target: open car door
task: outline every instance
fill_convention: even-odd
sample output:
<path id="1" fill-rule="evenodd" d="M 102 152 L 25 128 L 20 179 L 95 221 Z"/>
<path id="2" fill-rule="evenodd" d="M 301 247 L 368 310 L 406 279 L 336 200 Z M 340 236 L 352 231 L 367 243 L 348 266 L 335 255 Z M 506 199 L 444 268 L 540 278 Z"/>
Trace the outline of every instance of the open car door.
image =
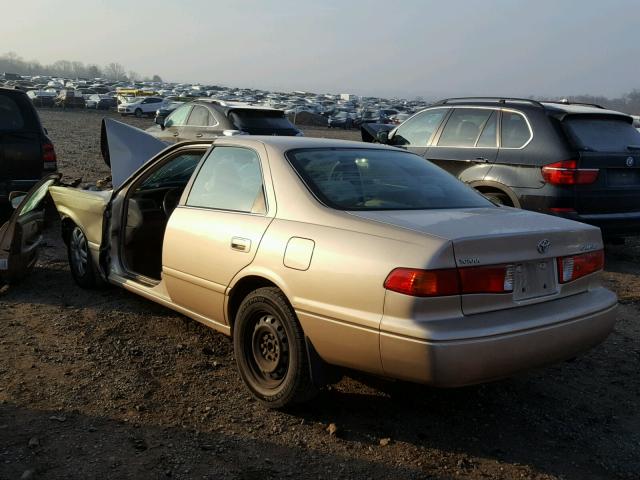
<path id="1" fill-rule="evenodd" d="M 21 279 L 31 270 L 37 260 L 38 250 L 43 238 L 42 234 L 44 225 L 44 210 L 41 205 L 43 200 L 47 195 L 49 187 L 57 183 L 62 176 L 57 173 L 48 176 L 35 185 L 24 197 L 14 197 L 13 202 L 19 202 L 9 220 L 0 227 L 0 283 L 11 283 Z"/>

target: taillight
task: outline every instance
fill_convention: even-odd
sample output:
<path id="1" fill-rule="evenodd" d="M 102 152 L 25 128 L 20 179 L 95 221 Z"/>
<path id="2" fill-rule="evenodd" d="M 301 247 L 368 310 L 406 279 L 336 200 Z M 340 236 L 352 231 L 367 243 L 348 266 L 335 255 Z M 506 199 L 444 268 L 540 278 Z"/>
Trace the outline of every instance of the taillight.
<path id="1" fill-rule="evenodd" d="M 55 162 L 57 161 L 57 157 L 54 148 L 53 144 L 49 142 L 46 142 L 42 144 L 42 158 L 45 163 L 51 162 Z"/>
<path id="2" fill-rule="evenodd" d="M 389 290 L 408 295 L 420 297 L 425 297 L 485 293 L 508 293 L 513 291 L 513 265 L 494 265 L 478 267 L 468 267 L 457 269 L 450 269 L 428 270 L 405 268 L 396 268 L 388 276 L 384 283 L 384 287 Z"/>
<path id="3" fill-rule="evenodd" d="M 559 283 L 566 283 L 577 279 L 584 276 L 604 269 L 604 250 L 599 250 L 573 256 L 561 257 L 557 258 L 558 270 Z"/>
<path id="4" fill-rule="evenodd" d="M 596 181 L 599 173 L 599 169 L 589 169 L 577 168 L 577 160 L 567 160 L 550 164 L 542 167 L 542 175 L 545 181 L 552 184 L 561 185 L 591 184 Z"/>
<path id="5" fill-rule="evenodd" d="M 462 268 L 458 270 L 460 278 L 461 288 L 461 293 L 465 294 L 478 293 L 507 293 L 513 291 L 513 265 L 500 265 L 494 266 L 472 267 Z"/>
<path id="6" fill-rule="evenodd" d="M 426 270 L 405 268 L 395 268 L 387 277 L 384 283 L 385 288 L 396 292 L 418 297 L 425 297 L 455 295 L 459 294 L 460 290 L 457 269 Z"/>

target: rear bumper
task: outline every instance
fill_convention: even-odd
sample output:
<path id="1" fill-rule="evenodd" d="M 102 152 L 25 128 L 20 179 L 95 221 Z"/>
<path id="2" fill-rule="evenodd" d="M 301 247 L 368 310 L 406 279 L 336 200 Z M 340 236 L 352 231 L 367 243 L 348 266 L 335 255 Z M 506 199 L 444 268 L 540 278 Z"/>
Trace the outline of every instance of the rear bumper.
<path id="1" fill-rule="evenodd" d="M 440 341 L 403 337 L 382 332 L 380 342 L 384 372 L 389 376 L 440 387 L 455 387 L 486 382 L 509 376 L 521 371 L 550 364 L 571 358 L 601 343 L 613 329 L 616 319 L 617 300 L 615 294 L 605 289 L 599 289 L 593 296 L 591 292 L 573 296 L 582 298 L 572 299 L 574 303 L 591 302 L 589 310 L 598 309 L 579 316 L 569 311 L 559 312 L 553 310 L 559 306 L 570 306 L 572 301 L 551 305 L 557 302 L 547 302 L 548 314 L 544 314 L 545 308 L 522 307 L 520 312 L 507 313 L 513 318 L 513 332 Z M 537 325 L 546 318 L 551 319 L 549 324 L 522 329 L 522 325 Z M 482 322 L 491 320 L 490 314 L 480 314 Z M 464 330 L 457 329 L 455 337 L 464 337 Z M 478 328 L 470 327 L 466 333 L 478 333 Z"/>
<path id="2" fill-rule="evenodd" d="M 597 226 L 602 230 L 605 235 L 633 235 L 640 234 L 640 212 L 626 212 L 624 213 L 586 214 L 577 214 L 563 216 L 566 218 Z"/>

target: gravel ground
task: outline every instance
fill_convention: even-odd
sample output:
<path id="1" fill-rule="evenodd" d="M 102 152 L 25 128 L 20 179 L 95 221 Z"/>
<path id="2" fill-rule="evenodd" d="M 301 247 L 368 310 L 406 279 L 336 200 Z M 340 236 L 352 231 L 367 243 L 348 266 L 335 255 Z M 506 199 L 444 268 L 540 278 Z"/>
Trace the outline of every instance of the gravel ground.
<path id="1" fill-rule="evenodd" d="M 55 219 L 47 232 L 46 245 L 37 267 L 26 280 L 0 292 L 0 479 L 192 479 L 350 478 L 583 479 L 640 479 L 640 330 L 638 323 L 640 292 L 640 241 L 608 248 L 606 280 L 622 299 L 616 330 L 603 345 L 578 359 L 495 383 L 452 390 L 441 390 L 353 375 L 346 377 L 308 404 L 288 411 L 267 411 L 251 399 L 237 376 L 230 340 L 193 321 L 116 287 L 101 291 L 82 291 L 72 281 Z M 98 154 L 100 114 L 94 112 L 41 110 L 40 115 L 55 144 L 62 173 L 90 182 L 109 174 Z M 358 132 L 306 128 L 307 135 L 358 138 Z M 126 119 L 129 123 L 146 128 L 151 120 Z"/>

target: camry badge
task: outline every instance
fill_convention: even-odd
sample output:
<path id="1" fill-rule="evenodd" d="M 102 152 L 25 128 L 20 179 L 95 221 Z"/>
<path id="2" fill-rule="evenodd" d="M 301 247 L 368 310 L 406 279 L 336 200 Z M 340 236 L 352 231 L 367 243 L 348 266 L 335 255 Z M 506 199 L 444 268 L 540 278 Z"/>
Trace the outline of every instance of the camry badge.
<path id="1" fill-rule="evenodd" d="M 630 156 L 626 158 L 626 166 L 629 167 L 633 167 L 635 163 L 635 161 L 633 157 Z"/>
<path id="2" fill-rule="evenodd" d="M 542 254 L 546 253 L 551 244 L 551 243 L 548 239 L 544 239 L 537 243 L 537 251 L 541 254 Z"/>

